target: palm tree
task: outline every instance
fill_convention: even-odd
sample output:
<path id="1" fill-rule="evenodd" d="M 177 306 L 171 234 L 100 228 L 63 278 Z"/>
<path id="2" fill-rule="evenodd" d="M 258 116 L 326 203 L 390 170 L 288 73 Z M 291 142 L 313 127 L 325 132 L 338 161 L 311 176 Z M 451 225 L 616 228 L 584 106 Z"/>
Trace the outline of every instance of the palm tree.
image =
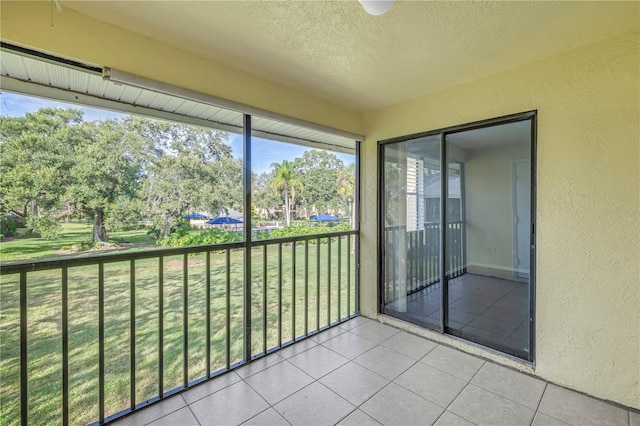
<path id="1" fill-rule="evenodd" d="M 296 189 L 302 189 L 302 184 L 298 177 L 298 173 L 293 162 L 284 160 L 280 163 L 274 163 L 270 166 L 274 169 L 274 176 L 270 181 L 270 185 L 275 193 L 280 193 L 281 190 L 284 194 L 285 220 L 285 225 L 289 227 L 290 221 L 290 206 L 295 203 Z"/>
<path id="2" fill-rule="evenodd" d="M 355 165 L 351 164 L 348 168 L 344 168 L 339 171 L 337 179 L 338 193 L 348 203 L 349 207 L 351 220 L 351 225 L 354 226 L 355 222 L 353 204 L 355 200 Z"/>

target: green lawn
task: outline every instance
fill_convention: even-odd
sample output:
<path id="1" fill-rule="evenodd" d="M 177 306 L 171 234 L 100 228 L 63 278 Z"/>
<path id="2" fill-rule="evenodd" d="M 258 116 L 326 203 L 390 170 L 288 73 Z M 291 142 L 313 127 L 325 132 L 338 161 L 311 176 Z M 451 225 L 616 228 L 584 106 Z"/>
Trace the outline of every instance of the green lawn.
<path id="1" fill-rule="evenodd" d="M 204 376 L 206 371 L 206 301 L 205 292 L 206 254 L 188 255 L 188 286 L 183 285 L 183 255 L 164 258 L 163 312 L 159 312 L 158 258 L 135 262 L 136 403 L 157 396 L 158 370 L 158 331 L 160 314 L 163 318 L 164 348 L 164 368 L 162 372 L 165 391 L 182 385 L 183 295 L 188 295 L 188 379 L 192 380 Z M 62 405 L 62 355 L 61 270 L 28 273 L 28 340 L 29 424 L 60 424 Z M 263 247 L 254 248 L 251 254 L 252 270 L 252 354 L 260 354 L 265 346 L 270 348 L 278 345 L 278 329 L 280 324 L 282 343 L 305 332 L 305 250 L 303 245 L 282 247 L 282 271 L 278 270 L 278 245 L 269 245 L 267 251 L 266 284 L 263 280 Z M 98 266 L 69 268 L 69 396 L 71 424 L 85 424 L 98 419 Z M 128 407 L 130 396 L 130 262 L 105 264 L 105 346 L 106 414 L 110 415 Z M 230 292 L 226 288 L 226 252 L 211 252 L 211 372 L 242 360 L 243 334 L 243 250 L 229 251 L 230 263 Z M 347 290 L 347 239 L 342 237 L 341 270 L 338 275 L 338 237 L 332 243 L 330 268 L 327 244 L 310 244 L 308 252 L 308 329 L 312 331 L 327 324 L 327 306 L 331 307 L 331 322 L 355 312 L 355 256 L 351 253 L 351 287 Z M 19 285 L 17 275 L 1 276 L 0 294 L 0 425 L 12 425 L 20 423 Z M 33 247 L 33 254 L 49 257 L 60 243 L 40 242 L 41 253 L 34 249 L 39 246 L 27 240 L 19 240 L 23 247 Z M 266 285 L 267 293 L 266 319 L 268 340 L 263 342 L 263 289 Z M 278 276 L 282 275 L 282 323 L 278 322 Z M 83 238 L 84 234 L 73 226 L 64 231 L 66 239 Z M 227 297 L 229 301 L 230 336 L 226 337 Z M 231 349 L 228 361 L 225 349 L 228 337 Z M 339 278 L 341 302 L 339 313 L 337 300 Z M 293 266 L 293 250 L 297 260 Z M 347 307 L 347 291 L 351 297 Z M 315 265 L 319 257 L 320 269 Z"/>
<path id="2" fill-rule="evenodd" d="M 0 242 L 0 263 L 28 260 L 39 260 L 65 256 L 80 255 L 86 255 L 92 252 L 85 252 L 73 253 L 69 251 L 61 251 L 60 247 L 84 244 L 90 245 L 93 225 L 85 223 L 65 223 L 59 238 L 52 240 L 46 240 L 35 237 L 20 237 L 10 240 Z M 115 232 L 109 232 L 109 238 L 122 246 L 116 250 L 123 251 L 137 250 L 155 244 L 154 239 L 147 234 L 147 228 L 129 231 Z"/>

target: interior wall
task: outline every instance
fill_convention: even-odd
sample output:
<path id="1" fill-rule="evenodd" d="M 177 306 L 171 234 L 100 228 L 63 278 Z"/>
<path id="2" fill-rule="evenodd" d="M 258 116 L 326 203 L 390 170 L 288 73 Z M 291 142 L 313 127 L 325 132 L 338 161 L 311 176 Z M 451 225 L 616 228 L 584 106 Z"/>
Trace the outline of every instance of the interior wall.
<path id="1" fill-rule="evenodd" d="M 640 151 L 640 70 L 640 35 L 635 31 L 583 47 L 405 103 L 365 115 L 366 139 L 362 146 L 363 188 L 362 228 L 361 291 L 361 312 L 374 318 L 378 313 L 377 268 L 377 182 L 376 177 L 377 141 L 399 136 L 531 110 L 538 110 L 537 143 L 537 283 L 535 373 L 543 378 L 592 395 L 640 409 Z M 449 340 L 452 345 L 461 346 L 457 341 Z"/>
<path id="2" fill-rule="evenodd" d="M 61 2 L 62 12 L 52 11 L 50 1 L 0 1 L 0 38 L 5 42 L 16 44 L 96 66 L 106 66 L 133 74 L 295 118 L 358 134 L 363 134 L 362 114 L 292 89 L 258 78 L 254 76 L 165 45 L 143 36 L 126 31 L 118 27 L 80 14 L 68 8 Z"/>
<path id="3" fill-rule="evenodd" d="M 524 134 L 525 140 L 515 144 L 472 150 L 470 158 L 465 164 L 465 194 L 467 259 L 468 267 L 490 268 L 498 271 L 513 271 L 513 203 L 512 168 L 514 159 L 526 159 L 530 157 L 530 146 L 526 142 L 529 134 Z M 507 272 L 505 277 L 509 278 L 513 275 Z"/>

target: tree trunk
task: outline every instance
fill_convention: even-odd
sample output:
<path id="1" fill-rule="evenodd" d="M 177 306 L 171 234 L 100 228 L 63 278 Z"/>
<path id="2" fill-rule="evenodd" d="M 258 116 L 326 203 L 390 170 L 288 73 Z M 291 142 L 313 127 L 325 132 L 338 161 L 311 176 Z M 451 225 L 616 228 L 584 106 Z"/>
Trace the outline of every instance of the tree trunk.
<path id="1" fill-rule="evenodd" d="M 171 227 L 172 223 L 170 219 L 171 218 L 165 217 L 163 221 L 163 223 L 162 228 L 160 233 L 160 237 L 165 237 L 169 235 L 171 231 Z"/>
<path id="2" fill-rule="evenodd" d="M 104 226 L 104 211 L 96 211 L 94 215 L 93 232 L 93 237 L 92 235 L 93 242 L 103 243 L 107 243 L 107 234 L 106 230 Z"/>
<path id="3" fill-rule="evenodd" d="M 290 216 L 289 203 L 288 188 L 285 188 L 285 193 L 284 191 L 285 199 L 285 225 L 288 226 L 289 226 L 290 222 Z"/>

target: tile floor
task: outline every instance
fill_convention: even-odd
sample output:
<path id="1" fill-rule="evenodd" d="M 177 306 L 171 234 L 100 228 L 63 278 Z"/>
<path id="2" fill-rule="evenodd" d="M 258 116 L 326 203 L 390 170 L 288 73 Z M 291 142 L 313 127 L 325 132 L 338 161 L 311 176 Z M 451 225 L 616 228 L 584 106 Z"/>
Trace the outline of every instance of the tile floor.
<path id="1" fill-rule="evenodd" d="M 468 273 L 449 281 L 449 326 L 462 331 L 472 340 L 480 340 L 494 344 L 507 347 L 526 354 L 528 350 L 529 287 L 526 283 L 478 275 Z M 440 320 L 440 307 L 441 290 L 439 284 L 435 284 L 409 296 L 405 316 L 416 319 L 420 323 L 427 323 L 439 328 Z"/>
<path id="2" fill-rule="evenodd" d="M 363 317 L 358 317 L 342 324 L 138 412 L 117 422 L 118 426 L 131 425 L 369 425 L 614 425 L 640 426 L 640 414 L 548 383 Z"/>

